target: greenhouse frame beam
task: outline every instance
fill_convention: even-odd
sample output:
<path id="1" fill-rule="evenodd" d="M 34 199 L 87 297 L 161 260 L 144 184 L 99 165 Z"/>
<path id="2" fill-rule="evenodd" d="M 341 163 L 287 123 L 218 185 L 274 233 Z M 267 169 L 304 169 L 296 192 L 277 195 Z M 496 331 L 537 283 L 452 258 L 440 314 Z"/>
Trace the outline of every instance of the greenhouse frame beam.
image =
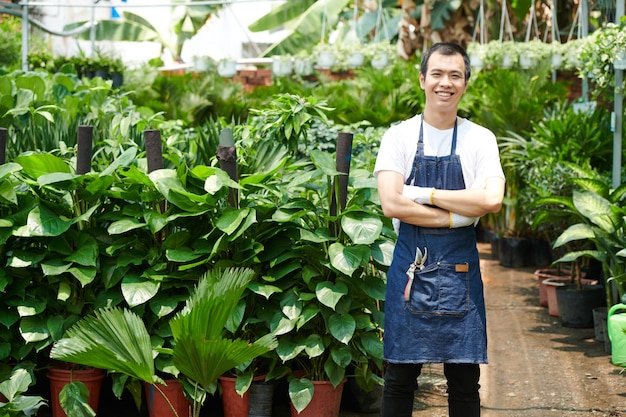
<path id="1" fill-rule="evenodd" d="M 622 90 L 624 71 L 623 69 L 615 69 L 614 108 L 614 115 L 615 119 L 614 128 L 613 153 L 613 163 L 612 184 L 613 188 L 617 188 L 621 183 L 622 149 L 623 113 L 623 95 Z M 619 23 L 621 18 L 624 14 L 625 10 L 625 0 L 616 0 L 616 11 L 615 22 Z"/>

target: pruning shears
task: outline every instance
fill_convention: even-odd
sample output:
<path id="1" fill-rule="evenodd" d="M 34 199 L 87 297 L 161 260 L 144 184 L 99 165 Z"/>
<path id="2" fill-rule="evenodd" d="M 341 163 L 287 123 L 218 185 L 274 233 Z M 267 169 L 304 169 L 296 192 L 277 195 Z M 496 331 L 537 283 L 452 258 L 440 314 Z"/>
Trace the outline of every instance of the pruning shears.
<path id="1" fill-rule="evenodd" d="M 416 253 L 414 262 L 410 264 L 409 268 L 406 272 L 408 280 L 404 293 L 404 300 L 407 301 L 410 299 L 410 293 L 415 274 L 415 272 L 423 269 L 425 265 L 427 257 L 427 247 L 424 248 L 424 254 L 418 246 L 416 249 Z"/>

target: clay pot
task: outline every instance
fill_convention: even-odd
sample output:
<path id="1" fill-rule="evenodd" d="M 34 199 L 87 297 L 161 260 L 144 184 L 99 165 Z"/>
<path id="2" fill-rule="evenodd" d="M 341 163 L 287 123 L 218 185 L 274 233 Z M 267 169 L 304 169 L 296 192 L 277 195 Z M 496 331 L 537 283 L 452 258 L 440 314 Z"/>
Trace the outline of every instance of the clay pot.
<path id="1" fill-rule="evenodd" d="M 169 379 L 165 381 L 167 385 L 159 384 L 152 384 L 144 383 L 149 416 L 152 417 L 190 417 L 192 414 L 191 405 L 185 396 L 181 383 L 175 379 Z M 158 389 L 154 386 L 158 386 Z"/>
<path id="2" fill-rule="evenodd" d="M 50 368 L 46 374 L 50 383 L 50 390 L 52 414 L 53 417 L 68 417 L 62 408 L 59 401 L 59 395 L 64 386 L 69 383 L 75 381 L 83 382 L 89 391 L 88 404 L 97 414 L 102 381 L 106 375 L 106 370 L 94 368 L 82 369 L 64 369 Z"/>

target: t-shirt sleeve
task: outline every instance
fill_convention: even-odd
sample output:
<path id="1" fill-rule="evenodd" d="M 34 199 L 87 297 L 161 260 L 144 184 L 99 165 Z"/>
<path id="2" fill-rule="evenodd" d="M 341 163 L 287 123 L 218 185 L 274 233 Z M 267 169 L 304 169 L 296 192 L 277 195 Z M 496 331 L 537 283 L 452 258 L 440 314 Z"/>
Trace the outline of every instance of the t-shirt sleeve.
<path id="1" fill-rule="evenodd" d="M 504 173 L 502 167 L 499 153 L 499 149 L 495 135 L 489 130 L 485 129 L 488 133 L 485 138 L 484 146 L 482 146 L 478 153 L 477 164 L 477 172 L 476 179 L 484 182 L 488 178 L 496 177 L 505 179 Z"/>
<path id="2" fill-rule="evenodd" d="M 374 169 L 374 176 L 377 176 L 380 171 L 393 171 L 404 175 L 405 171 L 404 162 L 404 154 L 405 152 L 398 126 L 391 126 L 385 133 L 382 138 L 377 157 Z"/>

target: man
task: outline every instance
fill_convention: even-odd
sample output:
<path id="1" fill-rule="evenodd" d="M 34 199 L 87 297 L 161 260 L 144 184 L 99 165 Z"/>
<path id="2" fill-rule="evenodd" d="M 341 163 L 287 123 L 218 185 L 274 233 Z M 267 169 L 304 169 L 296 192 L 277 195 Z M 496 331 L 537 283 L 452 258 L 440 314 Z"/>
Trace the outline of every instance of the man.
<path id="1" fill-rule="evenodd" d="M 474 417 L 480 415 L 479 381 L 480 373 L 479 364 L 487 363 L 486 318 L 481 275 L 474 226 L 480 216 L 499 211 L 503 200 L 505 180 L 500 161 L 496 139 L 492 132 L 468 120 L 457 117 L 458 104 L 467 87 L 471 73 L 469 59 L 464 49 L 454 43 L 439 43 L 432 46 L 423 56 L 420 68 L 420 85 L 426 96 L 424 112 L 391 128 L 383 136 L 374 172 L 377 178 L 380 199 L 384 214 L 399 221 L 398 238 L 388 275 L 385 314 L 384 355 L 387 362 L 382 412 L 383 417 L 410 417 L 419 374 L 424 363 L 443 363 L 448 385 L 449 417 Z"/>

